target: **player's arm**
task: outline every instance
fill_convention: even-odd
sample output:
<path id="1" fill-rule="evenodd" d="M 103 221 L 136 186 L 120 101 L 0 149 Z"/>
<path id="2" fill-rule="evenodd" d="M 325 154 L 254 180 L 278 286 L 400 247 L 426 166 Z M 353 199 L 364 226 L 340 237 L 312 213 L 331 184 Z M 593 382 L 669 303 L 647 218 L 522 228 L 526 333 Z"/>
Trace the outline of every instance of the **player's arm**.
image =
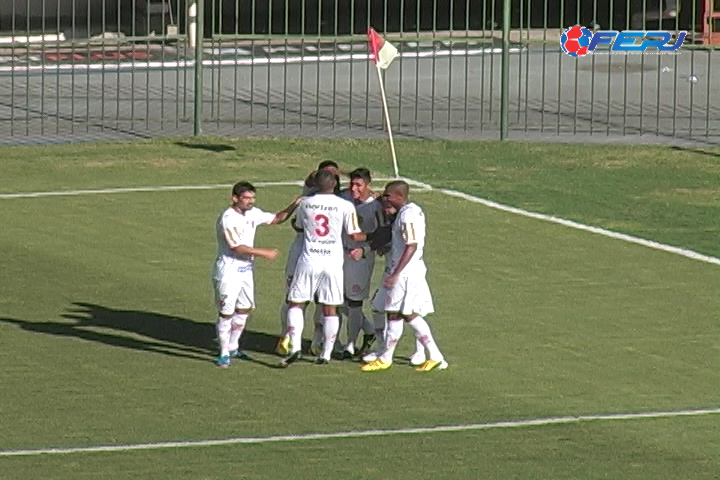
<path id="1" fill-rule="evenodd" d="M 408 264 L 417 250 L 418 242 L 419 241 L 416 235 L 416 230 L 412 222 L 403 222 L 401 226 L 402 230 L 405 247 L 401 256 L 394 270 L 391 274 L 393 276 L 398 276 Z"/>
<path id="2" fill-rule="evenodd" d="M 417 243 L 411 244 L 406 244 L 400 259 L 394 270 L 391 274 L 393 276 L 398 276 L 407 265 L 410 261 L 417 250 Z"/>
<path id="3" fill-rule="evenodd" d="M 240 254 L 250 256 L 255 256 L 268 259 L 269 260 L 274 260 L 279 255 L 279 251 L 277 249 L 269 248 L 261 248 L 251 247 L 244 245 L 239 245 L 231 249 Z"/>
<path id="4" fill-rule="evenodd" d="M 367 235 L 361 231 L 355 208 L 350 202 L 346 202 L 348 207 L 345 213 L 344 219 L 346 232 L 351 240 L 357 242 L 361 242 L 366 241 Z"/>
<path id="5" fill-rule="evenodd" d="M 243 241 L 241 231 L 235 226 L 230 225 L 228 226 L 224 226 L 223 231 L 229 247 L 236 253 L 247 256 L 256 256 L 270 260 L 274 260 L 279 255 L 279 251 L 275 249 L 250 247 L 242 243 Z"/>
<path id="6" fill-rule="evenodd" d="M 284 209 L 276 213 L 274 219 L 269 223 L 270 225 L 279 224 L 285 222 L 293 213 L 299 204 L 305 197 L 301 197 L 303 196 L 297 198 L 289 205 Z"/>

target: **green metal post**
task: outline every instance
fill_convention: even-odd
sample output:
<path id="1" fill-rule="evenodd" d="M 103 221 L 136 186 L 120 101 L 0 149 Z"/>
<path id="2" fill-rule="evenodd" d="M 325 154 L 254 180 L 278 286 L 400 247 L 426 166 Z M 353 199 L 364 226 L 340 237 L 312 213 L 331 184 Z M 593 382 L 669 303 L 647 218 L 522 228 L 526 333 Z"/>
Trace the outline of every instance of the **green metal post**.
<path id="1" fill-rule="evenodd" d="M 510 39 L 510 25 L 511 5 L 510 0 L 503 0 L 503 7 L 502 43 L 501 74 L 501 100 L 500 123 L 500 136 L 501 140 L 507 139 L 508 135 L 508 121 L 510 77 L 510 59 L 509 55 Z"/>
<path id="2" fill-rule="evenodd" d="M 203 94 L 203 49 L 204 27 L 204 0 L 196 0 L 196 33 L 195 56 L 195 62 L 194 71 L 195 75 L 194 96 L 194 136 L 198 136 L 202 135 L 202 116 Z"/>

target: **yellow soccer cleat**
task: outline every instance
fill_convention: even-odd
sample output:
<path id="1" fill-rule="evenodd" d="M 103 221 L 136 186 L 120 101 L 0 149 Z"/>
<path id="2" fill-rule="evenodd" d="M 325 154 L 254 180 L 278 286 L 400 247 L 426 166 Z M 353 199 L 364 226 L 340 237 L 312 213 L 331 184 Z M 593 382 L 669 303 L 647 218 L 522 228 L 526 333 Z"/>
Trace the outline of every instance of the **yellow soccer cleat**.
<path id="1" fill-rule="evenodd" d="M 309 350 L 311 354 L 312 355 L 317 357 L 320 355 L 321 351 L 321 349 L 319 345 L 311 345 Z"/>
<path id="2" fill-rule="evenodd" d="M 290 350 L 290 340 L 288 337 L 284 337 L 279 340 L 275 349 L 276 353 L 281 356 L 285 356 L 289 354 Z"/>
<path id="3" fill-rule="evenodd" d="M 414 370 L 421 372 L 427 372 L 435 370 L 443 370 L 448 368 L 448 363 L 443 360 L 439 361 L 433 360 L 428 360 Z"/>
<path id="4" fill-rule="evenodd" d="M 370 363 L 365 364 L 360 367 L 362 371 L 367 372 L 371 372 L 385 370 L 391 367 L 392 363 L 391 362 L 387 362 L 381 358 L 379 358 L 374 361 Z"/>

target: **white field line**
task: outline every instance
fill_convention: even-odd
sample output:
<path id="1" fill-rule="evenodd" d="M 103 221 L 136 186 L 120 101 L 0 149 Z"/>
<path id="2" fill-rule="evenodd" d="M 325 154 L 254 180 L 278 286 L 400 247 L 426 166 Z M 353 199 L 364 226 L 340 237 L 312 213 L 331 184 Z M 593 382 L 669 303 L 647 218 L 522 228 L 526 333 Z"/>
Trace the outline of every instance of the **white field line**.
<path id="1" fill-rule="evenodd" d="M 0 73 L 38 71 L 48 71 L 52 72 L 67 71 L 103 71 L 108 72 L 126 70 L 168 68 L 185 68 L 194 66 L 194 60 L 176 60 L 174 61 L 153 61 L 110 63 L 84 64 L 51 64 L 16 66 L 0 66 Z M 365 52 L 361 54 L 314 55 L 307 55 L 288 57 L 252 58 L 238 58 L 205 60 L 201 63 L 205 66 L 235 66 L 285 64 L 326 62 L 339 61 L 370 60 L 371 56 Z M 400 57 L 411 58 L 466 56 L 502 53 L 502 49 L 494 47 L 475 49 L 454 49 L 414 52 L 406 52 L 399 54 Z M 516 47 L 509 48 L 510 53 L 519 53 L 523 49 Z"/>
<path id="2" fill-rule="evenodd" d="M 0 450 L 0 457 L 33 456 L 52 454 L 92 453 L 105 452 L 118 452 L 175 448 L 188 448 L 243 444 L 260 444 L 276 442 L 303 442 L 311 440 L 323 440 L 345 438 L 358 438 L 415 434 L 431 434 L 436 433 L 531 427 L 551 425 L 574 424 L 595 421 L 611 421 L 700 416 L 720 413 L 720 408 L 656 412 L 649 412 L 553 417 L 513 421 L 426 427 L 379 430 L 350 431 L 330 433 L 323 433 L 258 437 L 241 437 L 211 440 L 185 441 L 80 447 L 13 450 Z"/>
<path id="3" fill-rule="evenodd" d="M 0 199 L 36 198 L 45 197 L 68 196 L 78 196 L 102 194 L 130 193 L 139 192 L 157 192 L 174 191 L 228 189 L 232 188 L 232 184 L 207 184 L 205 185 L 187 185 L 165 186 L 125 187 L 116 188 L 96 189 L 68 190 L 46 191 L 11 193 L 0 194 Z M 261 181 L 259 182 L 252 182 L 254 186 L 262 187 L 267 186 L 295 186 L 302 187 L 303 181 Z M 385 182 L 395 180 L 392 178 L 376 178 L 375 181 L 380 182 Z M 431 188 L 420 187 L 423 190 L 431 190 Z"/>
<path id="4" fill-rule="evenodd" d="M 562 225 L 568 227 L 597 234 L 619 240 L 686 257 L 695 260 L 711 264 L 720 265 L 720 258 L 706 255 L 687 249 L 668 245 L 653 241 L 593 226 L 586 225 L 581 223 L 549 215 L 533 212 L 502 204 L 454 190 L 436 188 L 431 185 L 405 178 L 408 183 L 426 190 L 436 191 L 444 194 L 506 212 Z"/>
<path id="5" fill-rule="evenodd" d="M 454 190 L 435 188 L 431 185 L 407 178 L 401 178 L 422 191 L 434 191 L 506 212 L 545 221 L 631 243 L 682 256 L 695 260 L 711 264 L 720 265 L 720 258 L 709 256 L 687 249 L 663 244 L 658 242 L 608 230 L 553 216 L 529 211 L 495 202 Z M 193 190 L 204 190 L 230 188 L 231 184 L 210 184 L 203 185 L 154 186 L 79 190 L 67 190 L 0 194 L 0 199 L 32 198 L 58 196 L 74 196 L 98 194 L 104 194 Z M 302 181 L 276 181 L 274 182 L 253 182 L 257 186 L 302 186 Z M 379 178 L 375 180 L 381 182 L 394 180 L 390 178 Z"/>

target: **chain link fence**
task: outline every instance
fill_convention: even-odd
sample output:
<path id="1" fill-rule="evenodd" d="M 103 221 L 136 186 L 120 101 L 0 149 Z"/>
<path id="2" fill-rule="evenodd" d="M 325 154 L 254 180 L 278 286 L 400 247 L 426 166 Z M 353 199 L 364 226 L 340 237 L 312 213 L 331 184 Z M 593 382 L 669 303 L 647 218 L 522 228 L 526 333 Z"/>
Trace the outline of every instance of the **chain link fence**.
<path id="1" fill-rule="evenodd" d="M 671 0 L 605 1 L 499 0 L 0 0 L 0 141 L 5 144 L 203 134 L 346 137 L 384 136 L 383 115 L 376 75 L 368 59 L 365 31 L 371 25 L 398 48 L 400 55 L 384 73 L 392 127 L 398 137 L 465 139 L 521 138 L 577 140 L 600 139 L 658 142 L 716 142 L 720 136 L 720 107 L 717 99 L 720 62 L 714 49 L 717 1 L 686 2 Z M 570 25 L 583 25 L 591 29 L 688 31 L 685 41 L 677 54 L 609 54 L 608 49 L 580 58 L 568 57 L 560 47 L 560 34 Z"/>

